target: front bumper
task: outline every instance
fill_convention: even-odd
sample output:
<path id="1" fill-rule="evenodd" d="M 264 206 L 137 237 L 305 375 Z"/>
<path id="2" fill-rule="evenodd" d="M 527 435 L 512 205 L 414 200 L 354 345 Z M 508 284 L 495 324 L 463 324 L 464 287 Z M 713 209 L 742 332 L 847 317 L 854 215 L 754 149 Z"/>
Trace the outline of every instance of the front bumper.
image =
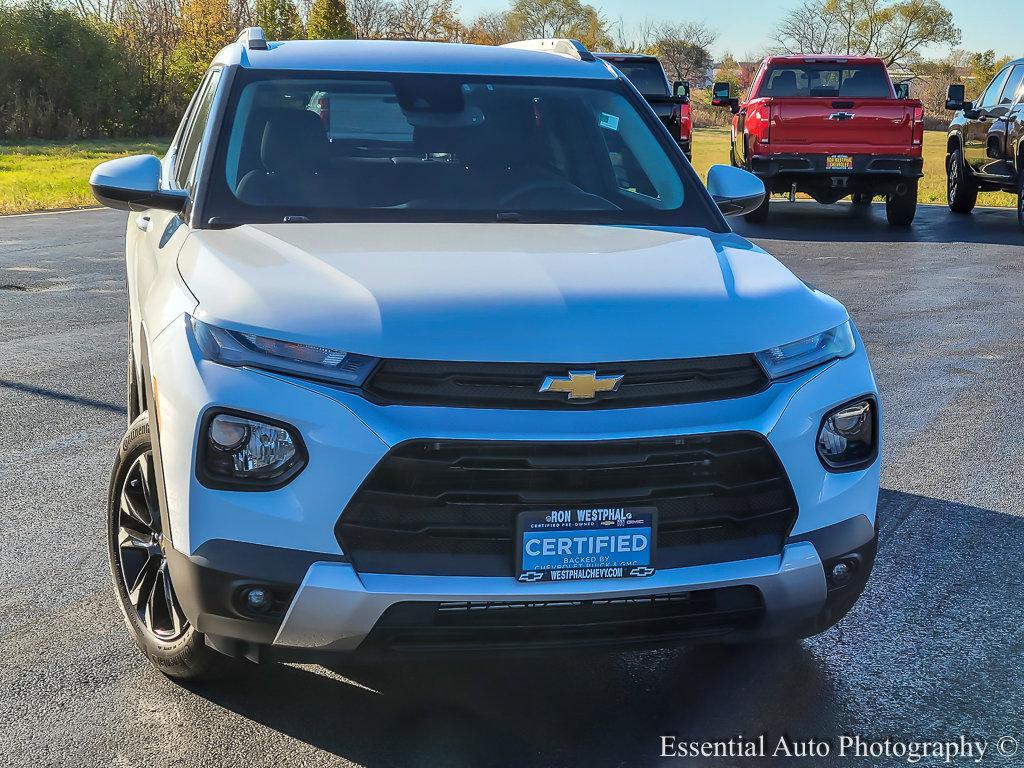
<path id="1" fill-rule="evenodd" d="M 658 646 L 714 640 L 729 641 L 808 635 L 824 630 L 846 615 L 863 590 L 875 560 L 876 532 L 867 515 L 861 515 L 815 532 L 791 538 L 780 555 L 736 562 L 664 570 L 647 579 L 631 580 L 625 589 L 619 580 L 579 582 L 570 586 L 553 582 L 525 585 L 510 578 L 413 576 L 359 573 L 341 558 L 326 560 L 317 554 L 230 542 L 208 542 L 203 553 L 190 557 L 171 550 L 170 569 L 187 615 L 219 651 L 256 660 L 266 656 L 296 660 L 315 658 L 323 652 L 354 652 L 542 650 L 563 646 Z M 247 586 L 269 587 L 288 606 L 286 611 L 260 616 L 247 612 L 239 596 Z M 836 585 L 827 574 L 838 561 L 856 564 L 851 579 Z M 684 610 L 664 611 L 666 602 L 684 605 Z"/>
<path id="2" fill-rule="evenodd" d="M 826 626 L 852 604 L 864 584 L 851 583 L 833 596 L 825 571 L 835 552 L 818 544 L 819 532 L 843 525 L 842 554 L 861 552 L 863 578 L 869 573 L 879 481 L 879 462 L 853 473 L 825 472 L 813 447 L 823 415 L 837 405 L 876 390 L 862 343 L 853 356 L 773 385 L 752 396 L 696 404 L 597 411 L 529 411 L 377 405 L 349 392 L 254 371 L 220 366 L 200 359 L 180 322 L 159 334 L 151 350 L 153 374 L 159 381 L 160 448 L 166 477 L 172 575 L 188 618 L 221 649 L 250 655 L 254 650 L 349 651 L 380 645 L 384 624 L 394 630 L 394 608 L 403 604 L 465 604 L 581 602 L 691 594 L 746 585 L 756 590 L 764 604 L 760 615 L 742 625 L 704 623 L 694 635 L 684 626 L 670 637 L 608 632 L 608 640 L 668 642 L 710 636 L 739 638 L 811 633 Z M 679 436 L 745 430 L 765 436 L 784 467 L 800 512 L 787 542 L 778 555 L 661 570 L 649 579 L 521 584 L 509 576 L 431 576 L 358 572 L 348 560 L 335 535 L 335 523 L 363 481 L 393 447 L 409 439 L 513 440 L 608 440 Z M 252 493 L 209 489 L 196 480 L 193 454 L 205 410 L 220 405 L 293 424 L 304 436 L 310 463 L 289 485 L 273 491 Z M 282 596 L 280 610 L 265 616 L 246 615 L 237 602 L 240 588 L 267 585 Z"/>

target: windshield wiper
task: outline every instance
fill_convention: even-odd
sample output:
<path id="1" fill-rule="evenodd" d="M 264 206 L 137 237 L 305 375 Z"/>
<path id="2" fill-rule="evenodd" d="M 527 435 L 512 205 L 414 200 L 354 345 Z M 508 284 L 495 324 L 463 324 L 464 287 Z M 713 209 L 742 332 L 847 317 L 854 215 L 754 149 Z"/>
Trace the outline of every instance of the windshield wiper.
<path id="1" fill-rule="evenodd" d="M 496 217 L 496 222 L 507 222 L 514 223 L 522 221 L 522 216 L 519 212 L 506 211 L 504 212 L 497 212 Z"/>

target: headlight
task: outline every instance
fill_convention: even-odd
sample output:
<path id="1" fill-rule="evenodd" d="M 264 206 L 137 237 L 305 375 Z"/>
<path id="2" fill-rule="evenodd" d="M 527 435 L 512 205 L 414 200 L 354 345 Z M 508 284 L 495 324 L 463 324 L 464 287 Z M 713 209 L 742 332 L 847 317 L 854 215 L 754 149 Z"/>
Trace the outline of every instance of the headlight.
<path id="1" fill-rule="evenodd" d="M 259 417 L 219 411 L 209 413 L 202 423 L 197 461 L 197 474 L 201 482 L 208 487 L 236 490 L 267 490 L 280 487 L 292 479 L 306 464 L 306 453 L 296 429 L 283 424 L 263 420 Z"/>
<path id="2" fill-rule="evenodd" d="M 757 358 L 771 379 L 781 378 L 823 364 L 832 360 L 849 356 L 856 350 L 856 344 L 851 323 L 847 322 L 830 330 L 810 336 L 800 340 L 771 348 L 757 354 Z"/>
<path id="3" fill-rule="evenodd" d="M 823 420 L 817 438 L 817 452 L 827 469 L 844 470 L 856 469 L 871 463 L 874 459 L 877 449 L 877 411 L 874 401 L 869 398 L 863 398 L 835 409 L 827 414 Z"/>
<path id="4" fill-rule="evenodd" d="M 373 358 L 323 347 L 291 342 L 225 329 L 191 318 L 194 337 L 205 358 L 222 364 L 241 367 L 245 366 L 335 383 L 358 386 L 365 381 L 377 361 Z"/>

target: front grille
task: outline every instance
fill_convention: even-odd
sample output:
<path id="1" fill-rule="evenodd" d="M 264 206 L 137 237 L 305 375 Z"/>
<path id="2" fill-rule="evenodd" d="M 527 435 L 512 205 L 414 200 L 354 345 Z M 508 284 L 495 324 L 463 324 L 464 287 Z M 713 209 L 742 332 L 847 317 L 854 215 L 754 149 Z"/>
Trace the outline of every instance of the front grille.
<path id="1" fill-rule="evenodd" d="M 590 442 L 517 442 L 450 440 L 415 440 L 398 445 L 382 459 L 353 497 L 335 526 L 340 545 L 359 571 L 378 573 L 514 576 L 515 518 L 522 511 L 590 507 L 657 507 L 658 513 L 656 567 L 663 569 L 779 554 L 797 516 L 796 502 L 780 462 L 765 438 L 757 433 L 739 432 L 671 438 Z"/>
<path id="2" fill-rule="evenodd" d="M 369 397 L 384 404 L 523 409 L 600 409 L 668 405 L 748 396 L 765 389 L 768 379 L 752 354 L 691 359 L 590 364 L 496 363 L 385 360 L 380 364 L 364 387 Z M 538 391 L 547 376 L 565 377 L 570 370 L 595 370 L 600 375 L 622 375 L 622 380 L 616 392 L 598 392 L 595 398 L 571 400 L 563 393 Z"/>
<path id="3" fill-rule="evenodd" d="M 755 627 L 763 619 L 764 605 L 760 591 L 752 586 L 737 586 L 657 595 L 565 601 L 473 602 L 460 603 L 406 602 L 391 606 L 382 616 L 361 647 L 393 651 L 500 649 L 540 649 L 569 645 L 630 645 L 684 641 L 721 636 L 740 629 Z"/>

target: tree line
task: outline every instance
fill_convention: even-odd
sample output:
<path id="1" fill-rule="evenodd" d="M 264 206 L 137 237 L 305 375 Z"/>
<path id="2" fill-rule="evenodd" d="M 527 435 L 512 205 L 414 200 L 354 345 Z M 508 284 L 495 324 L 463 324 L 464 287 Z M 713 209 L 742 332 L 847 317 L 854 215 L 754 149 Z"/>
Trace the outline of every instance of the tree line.
<path id="1" fill-rule="evenodd" d="M 347 38 L 425 40 L 494 44 L 536 37 L 575 37 L 594 50 L 645 51 L 659 55 L 671 80 L 688 80 L 695 89 L 695 124 L 724 123 L 728 115 L 709 106 L 705 92 L 715 65 L 711 52 L 719 34 L 700 22 L 613 21 L 584 0 L 512 0 L 507 8 L 465 20 L 453 0 L 23 0 L 0 0 L 0 137 L 9 139 L 120 136 L 164 136 L 171 133 L 213 55 L 247 26 L 259 24 L 270 40 Z M 908 70 L 922 83 L 945 83 L 966 77 L 974 80 L 1000 63 L 992 52 L 972 53 L 955 50 L 961 36 L 950 12 L 936 0 L 809 0 L 782 16 L 772 44 L 760 52 L 865 53 L 882 56 L 891 66 Z M 748 84 L 753 67 L 726 55 L 716 75 L 733 81 L 741 91 Z M 922 50 L 946 45 L 952 52 L 942 60 L 925 59 Z"/>

